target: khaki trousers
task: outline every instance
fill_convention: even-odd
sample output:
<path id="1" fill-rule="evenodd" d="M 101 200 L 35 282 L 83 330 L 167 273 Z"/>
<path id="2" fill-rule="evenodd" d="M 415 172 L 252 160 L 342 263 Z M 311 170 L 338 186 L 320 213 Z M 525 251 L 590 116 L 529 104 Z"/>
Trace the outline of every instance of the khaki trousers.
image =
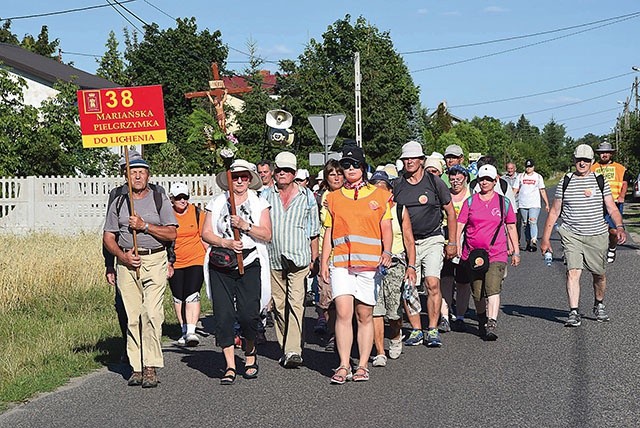
<path id="1" fill-rule="evenodd" d="M 117 286 L 121 293 L 128 319 L 127 332 L 127 353 L 131 367 L 137 372 L 142 371 L 143 367 L 164 367 L 161 345 L 162 325 L 164 320 L 163 299 L 167 281 L 167 256 L 165 250 L 151 255 L 141 255 L 140 279 L 136 279 L 136 271 L 123 265 L 117 264 Z"/>
<path id="2" fill-rule="evenodd" d="M 284 270 L 271 270 L 271 278 L 272 296 L 277 339 L 285 354 L 292 352 L 301 355 L 302 351 L 302 324 L 304 316 L 304 300 L 306 288 L 306 278 L 309 273 L 309 266 L 301 267 L 291 266 Z"/>

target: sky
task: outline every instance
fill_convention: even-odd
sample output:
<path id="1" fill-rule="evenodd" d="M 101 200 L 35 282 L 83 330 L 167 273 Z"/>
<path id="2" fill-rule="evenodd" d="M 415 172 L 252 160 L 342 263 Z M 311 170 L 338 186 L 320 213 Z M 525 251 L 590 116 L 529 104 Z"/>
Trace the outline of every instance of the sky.
<path id="1" fill-rule="evenodd" d="M 381 31 L 389 33 L 396 49 L 402 56 L 420 93 L 421 104 L 432 111 L 444 100 L 451 113 L 464 119 L 492 116 L 504 122 L 517 121 L 522 113 L 540 130 L 552 119 L 564 125 L 568 135 L 578 139 L 589 132 L 598 135 L 610 134 L 627 101 L 632 112 L 637 106 L 632 86 L 640 74 L 631 68 L 640 65 L 637 41 L 640 35 L 640 2 L 634 0 L 512 1 L 482 0 L 332 0 L 318 1 L 290 0 L 215 2 L 200 0 L 119 0 L 127 8 L 146 23 L 156 22 L 162 29 L 175 26 L 174 18 L 195 16 L 199 29 L 221 30 L 223 42 L 230 48 L 227 69 L 241 71 L 247 66 L 247 46 L 250 41 L 256 42 L 258 55 L 269 62 L 262 67 L 276 72 L 279 59 L 297 59 L 310 39 L 321 40 L 328 26 L 349 14 L 353 21 L 360 15 Z M 30 0 L 26 1 L 3 1 L 0 18 L 12 18 L 11 30 L 21 39 L 26 33 L 37 36 L 42 25 L 48 25 L 50 39 L 59 38 L 64 62 L 73 61 L 76 67 L 94 73 L 97 66 L 95 58 L 104 54 L 109 31 L 113 30 L 121 42 L 124 27 L 142 27 L 142 23 L 123 9 L 118 9 L 131 23 L 109 5 L 113 0 L 66 0 L 62 2 Z M 43 17 L 21 18 L 27 16 L 93 6 L 104 7 Z"/>

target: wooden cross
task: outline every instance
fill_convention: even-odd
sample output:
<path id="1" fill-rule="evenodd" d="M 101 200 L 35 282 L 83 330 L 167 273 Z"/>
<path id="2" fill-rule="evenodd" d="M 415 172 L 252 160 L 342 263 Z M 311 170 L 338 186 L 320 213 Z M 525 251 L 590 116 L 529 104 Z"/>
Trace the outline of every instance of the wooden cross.
<path id="1" fill-rule="evenodd" d="M 216 118 L 221 129 L 226 135 L 226 117 L 224 111 L 224 104 L 226 100 L 227 94 L 238 94 L 250 92 L 252 89 L 251 87 L 239 88 L 226 88 L 223 81 L 220 77 L 217 63 L 212 63 L 211 67 L 214 80 L 209 81 L 210 90 L 206 91 L 189 92 L 185 94 L 185 98 L 190 99 L 204 97 L 208 97 L 214 106 L 216 113 Z"/>

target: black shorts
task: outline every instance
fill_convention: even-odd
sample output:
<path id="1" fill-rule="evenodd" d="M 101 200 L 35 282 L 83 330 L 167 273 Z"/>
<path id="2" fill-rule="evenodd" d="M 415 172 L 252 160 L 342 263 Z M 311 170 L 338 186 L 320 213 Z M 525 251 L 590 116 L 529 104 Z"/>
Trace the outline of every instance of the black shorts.
<path id="1" fill-rule="evenodd" d="M 169 280 L 171 291 L 174 298 L 182 301 L 186 300 L 188 296 L 200 291 L 204 280 L 203 266 L 199 265 L 176 269 L 175 269 L 174 274 Z"/>
<path id="2" fill-rule="evenodd" d="M 454 263 L 450 260 L 445 259 L 443 265 L 440 277 L 454 277 L 455 282 L 462 284 L 471 283 L 471 278 L 468 269 L 465 269 L 462 265 L 462 261 L 458 264 Z"/>

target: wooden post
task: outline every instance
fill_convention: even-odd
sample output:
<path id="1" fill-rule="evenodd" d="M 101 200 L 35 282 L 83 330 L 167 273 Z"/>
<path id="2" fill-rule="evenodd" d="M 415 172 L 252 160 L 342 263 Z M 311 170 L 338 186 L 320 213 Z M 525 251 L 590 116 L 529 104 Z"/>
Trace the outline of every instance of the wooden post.
<path id="1" fill-rule="evenodd" d="M 129 152 L 128 147 L 125 147 L 125 156 L 126 170 L 128 190 L 128 196 L 129 198 L 131 211 L 129 215 L 135 215 L 132 187 L 130 177 Z M 135 255 L 138 256 L 137 234 L 137 230 L 132 230 L 133 242 L 133 250 Z M 136 279 L 140 279 L 140 269 L 136 267 Z"/>

